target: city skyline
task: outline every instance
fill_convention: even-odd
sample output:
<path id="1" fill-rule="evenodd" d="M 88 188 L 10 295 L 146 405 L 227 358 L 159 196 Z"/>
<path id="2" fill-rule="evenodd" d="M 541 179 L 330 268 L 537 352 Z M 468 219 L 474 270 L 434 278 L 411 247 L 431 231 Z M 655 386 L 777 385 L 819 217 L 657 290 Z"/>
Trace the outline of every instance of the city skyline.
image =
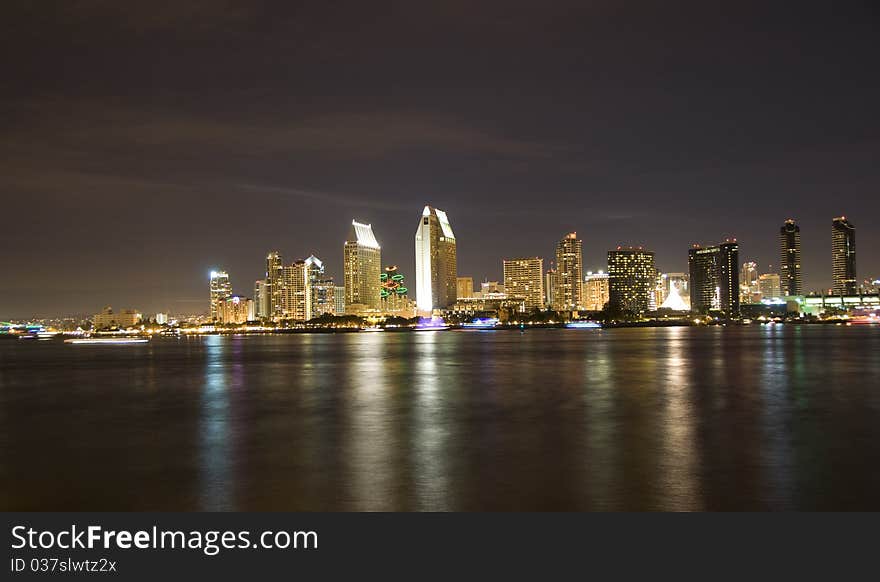
<path id="1" fill-rule="evenodd" d="M 184 312 L 203 307 L 204 277 L 217 267 L 243 282 L 263 277 L 259 259 L 270 249 L 325 259 L 337 282 L 343 277 L 335 259 L 350 216 L 375 226 L 388 264 L 413 265 L 413 211 L 428 203 L 450 211 L 459 243 L 458 272 L 478 280 L 502 278 L 500 257 L 543 256 L 546 264 L 561 233 L 576 231 L 583 241 L 584 270 L 602 269 L 608 249 L 634 245 L 653 249 L 659 270 L 684 273 L 688 265 L 681 251 L 694 243 L 738 238 L 742 257 L 778 269 L 780 224 L 793 217 L 801 228 L 803 290 L 831 288 L 828 220 L 845 214 L 856 224 L 861 249 L 880 248 L 877 190 L 880 186 L 874 17 L 871 7 L 743 6 L 722 13 L 704 2 L 681 8 L 661 4 L 563 3 L 537 9 L 514 4 L 399 6 L 377 14 L 369 5 L 352 6 L 344 19 L 329 5 L 263 12 L 258 3 L 214 9 L 165 4 L 149 8 L 93 3 L 41 11 L 13 1 L 6 14 L 12 25 L 2 37 L 5 80 L 0 164 L 7 244 L 0 251 L 4 273 L 0 293 L 8 317 L 96 311 L 105 303 Z M 860 276 L 880 276 L 880 257 L 863 251 L 857 264 Z"/>

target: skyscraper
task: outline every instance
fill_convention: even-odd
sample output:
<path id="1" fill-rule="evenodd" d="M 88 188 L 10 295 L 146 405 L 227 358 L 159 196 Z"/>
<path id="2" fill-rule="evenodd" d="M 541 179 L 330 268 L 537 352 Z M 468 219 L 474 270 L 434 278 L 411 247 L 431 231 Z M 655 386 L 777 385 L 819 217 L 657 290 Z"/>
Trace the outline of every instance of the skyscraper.
<path id="1" fill-rule="evenodd" d="M 416 281 L 416 300 L 418 310 L 424 312 L 445 308 L 455 303 L 457 296 L 457 269 L 456 240 L 447 216 L 445 212 L 425 205 L 415 237 Z"/>
<path id="2" fill-rule="evenodd" d="M 282 314 L 283 319 L 303 322 L 311 318 L 311 302 L 309 280 L 309 266 L 305 260 L 298 260 L 291 265 L 283 267 L 282 290 L 281 294 Z"/>
<path id="3" fill-rule="evenodd" d="M 716 246 L 708 247 L 694 246 L 689 252 L 689 279 L 692 310 L 699 313 L 706 313 L 711 310 L 717 310 L 728 316 L 737 316 L 739 312 L 739 269 L 738 244 L 733 240 Z"/>
<path id="4" fill-rule="evenodd" d="M 582 241 L 577 238 L 576 232 L 570 232 L 557 243 L 556 252 L 557 278 L 556 290 L 554 291 L 553 306 L 555 311 L 573 311 L 582 308 L 582 285 L 583 281 L 582 268 Z"/>
<path id="5" fill-rule="evenodd" d="M 638 314 L 648 311 L 653 303 L 652 296 L 656 283 L 657 276 L 654 261 L 654 253 L 640 248 L 625 248 L 619 247 L 615 250 L 608 251 L 608 274 L 609 308 L 618 311 L 627 311 Z"/>
<path id="6" fill-rule="evenodd" d="M 344 245 L 344 278 L 346 310 L 360 311 L 364 309 L 380 309 L 380 299 L 381 248 L 375 237 L 370 224 L 363 224 L 353 220 L 349 236 Z"/>
<path id="7" fill-rule="evenodd" d="M 801 258 L 801 248 L 800 229 L 793 219 L 788 219 L 780 229 L 780 268 L 781 292 L 783 296 L 802 295 Z"/>
<path id="8" fill-rule="evenodd" d="M 833 277 L 833 292 L 838 295 L 855 295 L 858 291 L 858 284 L 856 272 L 855 226 L 844 217 L 833 218 L 832 227 Z"/>
<path id="9" fill-rule="evenodd" d="M 270 299 L 269 286 L 266 279 L 260 279 L 255 282 L 254 291 L 254 306 L 256 319 L 271 318 L 271 312 L 269 308 Z"/>
<path id="10" fill-rule="evenodd" d="M 282 306 L 281 302 L 283 273 L 283 261 L 279 251 L 272 251 L 267 254 L 266 265 L 267 263 L 265 280 L 266 282 L 267 302 L 268 311 L 266 317 L 273 320 L 280 319 L 282 314 Z"/>
<path id="11" fill-rule="evenodd" d="M 545 302 L 546 306 L 552 309 L 554 308 L 555 300 L 555 295 L 558 284 L 558 273 L 551 261 L 551 266 L 545 274 Z"/>
<path id="12" fill-rule="evenodd" d="M 753 261 L 748 261 L 743 263 L 740 275 L 740 299 L 741 303 L 751 303 L 756 302 L 759 298 L 760 290 L 758 284 L 758 278 L 759 276 L 757 263 Z"/>
<path id="13" fill-rule="evenodd" d="M 212 271 L 210 275 L 210 317 L 213 322 L 220 319 L 220 310 L 222 302 L 232 295 L 232 289 L 228 274 L 224 271 Z"/>
<path id="14" fill-rule="evenodd" d="M 543 307 L 544 303 L 543 270 L 543 259 L 538 257 L 531 258 L 503 259 L 503 272 L 505 291 L 511 298 L 522 298 L 524 307 L 528 311 Z"/>
<path id="15" fill-rule="evenodd" d="M 588 272 L 585 277 L 583 287 L 583 295 L 584 309 L 588 311 L 600 311 L 604 309 L 609 300 L 609 275 L 602 271 L 596 273 Z"/>

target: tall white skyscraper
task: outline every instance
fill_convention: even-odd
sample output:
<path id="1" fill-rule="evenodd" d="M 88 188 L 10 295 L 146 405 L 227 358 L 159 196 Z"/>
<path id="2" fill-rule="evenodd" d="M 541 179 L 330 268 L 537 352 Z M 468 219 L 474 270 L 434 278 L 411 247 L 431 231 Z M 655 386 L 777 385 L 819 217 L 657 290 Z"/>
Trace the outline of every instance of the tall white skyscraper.
<path id="1" fill-rule="evenodd" d="M 416 283 L 416 297 L 417 309 L 421 312 L 426 312 L 447 307 L 455 302 L 457 297 L 457 273 L 456 240 L 447 216 L 444 211 L 425 205 L 415 237 Z"/>

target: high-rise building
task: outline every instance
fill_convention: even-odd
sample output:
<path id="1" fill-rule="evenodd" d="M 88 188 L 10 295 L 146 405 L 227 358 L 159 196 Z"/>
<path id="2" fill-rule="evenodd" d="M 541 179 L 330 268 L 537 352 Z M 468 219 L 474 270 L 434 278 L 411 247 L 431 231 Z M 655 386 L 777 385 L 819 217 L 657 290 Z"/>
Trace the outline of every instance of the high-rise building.
<path id="1" fill-rule="evenodd" d="M 271 318 L 272 313 L 269 307 L 271 299 L 270 294 L 270 287 L 268 282 L 265 278 L 255 281 L 254 292 L 255 319 Z"/>
<path id="2" fill-rule="evenodd" d="M 760 291 L 758 281 L 759 276 L 757 263 L 753 261 L 748 261 L 743 263 L 740 275 L 740 303 L 757 303 L 760 299 Z"/>
<path id="3" fill-rule="evenodd" d="M 224 271 L 212 271 L 210 275 L 210 319 L 213 321 L 219 319 L 219 310 L 222 302 L 228 297 L 232 295 L 232 289 L 228 273 Z"/>
<path id="4" fill-rule="evenodd" d="M 345 286 L 334 286 L 334 315 L 341 316 L 346 314 L 345 291 Z"/>
<path id="5" fill-rule="evenodd" d="M 556 251 L 557 283 L 554 293 L 553 309 L 557 311 L 573 311 L 582 308 L 582 241 L 577 238 L 576 232 L 570 232 L 557 243 Z"/>
<path id="6" fill-rule="evenodd" d="M 758 287 L 761 298 L 765 300 L 779 300 L 784 296 L 781 284 L 781 275 L 774 273 L 767 273 L 765 274 L 761 274 L 758 279 Z"/>
<path id="7" fill-rule="evenodd" d="M 265 276 L 267 298 L 266 303 L 268 311 L 266 317 L 273 320 L 282 318 L 282 303 L 281 299 L 282 293 L 283 267 L 283 262 L 282 257 L 278 251 L 272 251 L 268 253 L 266 261 L 266 278 Z"/>
<path id="8" fill-rule="evenodd" d="M 114 312 L 110 306 L 106 306 L 101 313 L 93 315 L 93 325 L 95 329 L 100 329 L 116 327 L 124 329 L 137 325 L 143 318 L 141 313 L 136 310 L 130 309 L 125 309 L 120 312 Z"/>
<path id="9" fill-rule="evenodd" d="M 457 269 L 456 240 L 447 216 L 445 212 L 425 205 L 415 237 L 416 279 L 416 297 L 417 307 L 420 312 L 428 312 L 434 309 L 443 309 L 455 303 L 457 291 Z"/>
<path id="10" fill-rule="evenodd" d="M 712 310 L 721 311 L 725 316 L 738 316 L 740 303 L 738 243 L 732 240 L 716 246 L 702 247 L 695 245 L 689 252 L 689 279 L 691 303 L 691 310 L 700 313 L 706 313 Z"/>
<path id="11" fill-rule="evenodd" d="M 788 219 L 780 229 L 780 272 L 782 296 L 796 296 L 802 294 L 801 255 L 801 245 L 800 228 L 793 219 Z"/>
<path id="12" fill-rule="evenodd" d="M 648 311 L 652 306 L 657 307 L 652 297 L 657 275 L 654 263 L 654 253 L 640 247 L 634 248 L 627 248 L 619 247 L 615 250 L 608 251 L 608 268 L 609 308 L 618 311 L 627 311 L 638 314 Z"/>
<path id="13" fill-rule="evenodd" d="M 504 287 L 508 296 L 512 298 L 522 298 L 525 311 L 530 311 L 536 308 L 542 308 L 544 304 L 543 271 L 543 259 L 538 257 L 531 258 L 503 259 L 503 267 Z"/>
<path id="14" fill-rule="evenodd" d="M 457 299 L 463 299 L 472 298 L 474 295 L 474 285 L 472 277 L 457 277 L 456 290 L 456 295 Z"/>
<path id="15" fill-rule="evenodd" d="M 349 236 L 344 245 L 344 271 L 345 303 L 347 311 L 360 312 L 367 310 L 379 310 L 380 303 L 381 248 L 373 232 L 370 224 L 363 224 L 353 220 Z"/>
<path id="16" fill-rule="evenodd" d="M 230 295 L 220 303 L 218 311 L 219 314 L 218 321 L 225 324 L 242 324 L 255 318 L 254 307 L 254 303 L 251 299 L 238 295 Z"/>
<path id="17" fill-rule="evenodd" d="M 344 309 L 337 312 L 336 290 L 338 289 L 332 278 L 323 278 L 312 284 L 312 317 L 318 317 L 325 314 L 336 315 L 344 315 Z"/>
<path id="18" fill-rule="evenodd" d="M 589 271 L 585 276 L 583 287 L 583 306 L 586 311 L 602 311 L 605 307 L 609 300 L 609 275 L 601 270 L 595 273 Z"/>
<path id="19" fill-rule="evenodd" d="M 553 262 L 545 274 L 545 303 L 548 308 L 554 308 L 554 300 L 556 289 L 558 285 L 558 274 Z"/>
<path id="20" fill-rule="evenodd" d="M 308 310 L 306 320 L 316 317 L 324 312 L 322 307 L 319 308 L 319 303 L 322 299 L 317 292 L 317 287 L 325 281 L 325 270 L 323 261 L 311 254 L 305 261 L 307 285 L 306 294 L 306 302 L 308 306 Z M 326 291 L 323 294 L 323 301 L 326 305 Z M 332 286 L 332 279 L 330 283 Z"/>
<path id="21" fill-rule="evenodd" d="M 281 318 L 301 322 L 306 321 L 311 318 L 311 298 L 309 280 L 309 266 L 306 260 L 297 260 L 292 265 L 284 266 L 282 270 L 281 297 Z"/>
<path id="22" fill-rule="evenodd" d="M 854 295 L 858 293 L 858 282 L 856 272 L 855 226 L 844 216 L 833 219 L 832 227 L 833 277 L 833 293 L 839 295 Z"/>

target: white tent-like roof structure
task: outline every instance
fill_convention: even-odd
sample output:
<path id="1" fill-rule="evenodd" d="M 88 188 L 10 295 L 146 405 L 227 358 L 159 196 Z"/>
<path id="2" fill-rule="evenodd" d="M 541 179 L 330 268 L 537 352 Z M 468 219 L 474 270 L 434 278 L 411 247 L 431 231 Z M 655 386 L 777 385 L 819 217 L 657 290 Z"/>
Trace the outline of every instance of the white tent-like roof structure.
<path id="1" fill-rule="evenodd" d="M 681 297 L 676 286 L 675 285 L 671 285 L 670 291 L 667 297 L 661 306 L 661 308 L 668 309 L 675 311 L 687 311 L 688 307 L 687 306 Z"/>

